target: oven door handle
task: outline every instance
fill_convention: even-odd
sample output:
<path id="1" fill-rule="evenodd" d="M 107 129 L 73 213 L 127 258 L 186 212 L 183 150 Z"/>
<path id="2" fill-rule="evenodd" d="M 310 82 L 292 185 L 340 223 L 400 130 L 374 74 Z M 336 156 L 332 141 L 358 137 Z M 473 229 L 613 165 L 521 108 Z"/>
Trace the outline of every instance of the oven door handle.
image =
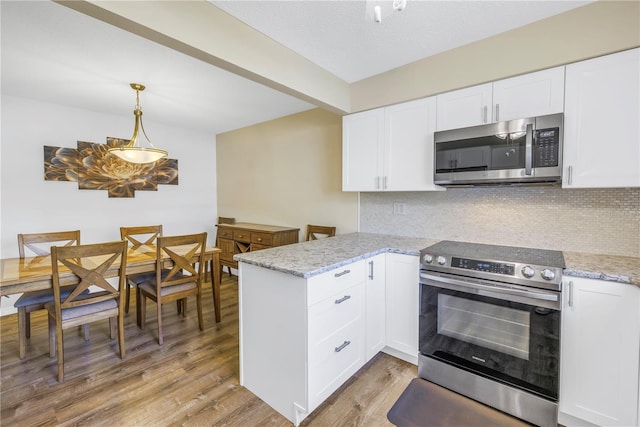
<path id="1" fill-rule="evenodd" d="M 464 281 L 438 276 L 428 275 L 424 273 L 420 273 L 421 279 L 434 282 L 433 286 L 445 287 L 452 290 L 465 291 L 469 289 L 479 290 L 491 294 L 500 299 L 507 299 L 504 294 L 522 297 L 537 300 L 559 302 L 559 293 L 546 293 L 487 285 L 482 284 L 474 281 Z M 422 284 L 431 285 L 427 282 L 421 281 Z"/>

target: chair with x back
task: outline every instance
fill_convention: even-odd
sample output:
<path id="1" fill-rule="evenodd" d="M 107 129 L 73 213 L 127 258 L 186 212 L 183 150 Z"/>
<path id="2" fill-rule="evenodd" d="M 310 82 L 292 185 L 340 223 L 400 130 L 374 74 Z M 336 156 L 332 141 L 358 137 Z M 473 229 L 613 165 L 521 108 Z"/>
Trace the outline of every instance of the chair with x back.
<path id="1" fill-rule="evenodd" d="M 25 268 L 38 268 L 44 264 L 50 264 L 50 247 L 54 245 L 62 245 L 67 246 L 80 244 L 80 230 L 52 232 L 22 234 L 17 234 L 19 257 L 25 260 Z M 31 312 L 44 309 L 46 303 L 53 301 L 54 295 L 52 289 L 24 293 L 13 305 L 17 308 L 18 316 L 19 354 L 20 360 L 25 357 L 27 340 L 31 334 Z M 69 293 L 69 287 L 61 288 L 61 293 L 65 298 Z M 88 329 L 85 327 L 85 338 L 88 339 Z M 30 259 L 25 259 L 27 255 Z"/>
<path id="2" fill-rule="evenodd" d="M 50 355 L 57 349 L 58 382 L 64 381 L 64 346 L 63 329 L 104 319 L 109 319 L 110 338 L 115 338 L 116 321 L 118 332 L 118 341 L 121 360 L 125 356 L 124 333 L 124 313 L 123 309 L 127 254 L 127 243 L 122 241 L 95 244 L 59 247 L 52 247 L 51 254 L 54 300 L 46 305 L 49 316 Z M 69 272 L 77 281 L 66 298 L 62 296 L 60 282 L 68 280 Z M 114 268 L 118 269 L 117 287 L 113 286 L 107 279 Z M 101 289 L 96 292 L 84 293 L 92 286 Z"/>
<path id="3" fill-rule="evenodd" d="M 157 308 L 158 338 L 159 345 L 163 345 L 162 312 L 162 305 L 169 302 L 183 300 L 182 311 L 183 316 L 186 316 L 187 306 L 187 297 L 196 296 L 199 329 L 203 331 L 202 298 L 202 285 L 204 273 L 204 258 L 207 232 L 196 234 L 158 237 L 157 250 L 156 273 L 154 278 L 140 284 L 138 288 L 140 297 L 137 301 L 139 317 L 138 324 L 141 328 L 145 328 L 146 316 L 146 299 L 156 302 Z M 168 256 L 173 266 L 169 269 L 163 267 Z"/>
<path id="4" fill-rule="evenodd" d="M 313 225 L 309 224 L 307 227 L 307 234 L 306 239 L 307 241 L 312 240 L 316 240 L 320 238 L 332 237 L 335 236 L 336 231 L 336 227 L 332 226 L 325 226 Z"/>
<path id="5" fill-rule="evenodd" d="M 157 238 L 162 236 L 163 229 L 162 225 L 152 225 L 149 226 L 120 227 L 121 239 L 127 241 L 129 246 L 129 250 L 136 251 L 155 252 L 155 247 Z M 137 290 L 138 285 L 156 274 L 153 272 L 151 273 L 144 273 L 132 274 L 127 276 L 125 314 L 129 311 L 131 287 L 136 288 L 136 297 L 139 297 Z"/>

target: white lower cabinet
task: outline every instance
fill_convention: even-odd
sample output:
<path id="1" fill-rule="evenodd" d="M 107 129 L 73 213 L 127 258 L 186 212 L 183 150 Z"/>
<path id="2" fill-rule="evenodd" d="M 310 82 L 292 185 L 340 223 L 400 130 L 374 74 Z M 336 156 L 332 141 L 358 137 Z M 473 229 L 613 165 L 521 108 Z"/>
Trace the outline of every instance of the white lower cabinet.
<path id="1" fill-rule="evenodd" d="M 386 326 L 385 285 L 386 281 L 385 272 L 385 268 L 386 254 L 381 254 L 366 260 L 366 266 L 367 272 L 365 289 L 366 299 L 366 322 L 365 359 L 368 361 L 384 348 L 386 340 Z"/>
<path id="2" fill-rule="evenodd" d="M 559 423 L 569 427 L 576 425 L 623 426 L 638 426 L 640 345 L 640 289 L 634 285 L 574 277 L 565 277 L 563 281 L 563 300 L 561 343 L 561 369 L 559 408 Z"/>
<path id="3" fill-rule="evenodd" d="M 418 318 L 418 256 L 386 253 L 352 263 L 308 279 L 240 262 L 239 267 L 240 363 L 240 383 L 292 422 L 296 426 L 380 350 L 417 364 Z"/>
<path id="4" fill-rule="evenodd" d="M 292 422 L 296 426 L 365 363 L 365 298 L 366 262 L 362 260 L 308 279 L 244 263 L 239 262 L 240 352 L 240 383 Z"/>
<path id="5" fill-rule="evenodd" d="M 409 362 L 417 365 L 418 357 L 418 328 L 419 306 L 419 257 L 415 256 L 392 253 L 386 253 L 386 343 L 385 352 Z"/>

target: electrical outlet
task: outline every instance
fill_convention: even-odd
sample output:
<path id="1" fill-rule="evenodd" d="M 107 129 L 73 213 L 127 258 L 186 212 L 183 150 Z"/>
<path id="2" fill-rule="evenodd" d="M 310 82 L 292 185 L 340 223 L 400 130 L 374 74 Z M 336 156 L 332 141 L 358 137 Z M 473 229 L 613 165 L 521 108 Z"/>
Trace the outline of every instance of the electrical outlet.
<path id="1" fill-rule="evenodd" d="M 405 203 L 398 203 L 394 202 L 393 205 L 393 213 L 396 215 L 404 215 L 406 212 L 406 207 Z"/>

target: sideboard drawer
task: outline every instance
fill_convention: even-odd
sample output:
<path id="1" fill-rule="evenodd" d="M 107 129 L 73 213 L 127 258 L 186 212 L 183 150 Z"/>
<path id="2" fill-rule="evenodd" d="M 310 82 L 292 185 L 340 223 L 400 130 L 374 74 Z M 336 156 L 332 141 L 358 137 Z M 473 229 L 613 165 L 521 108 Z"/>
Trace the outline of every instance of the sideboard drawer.
<path id="1" fill-rule="evenodd" d="M 357 261 L 357 262 L 346 265 L 308 279 L 307 300 L 307 308 L 312 305 L 357 284 L 362 283 L 366 280 L 366 265 L 365 261 Z"/>
<path id="2" fill-rule="evenodd" d="M 219 225 L 218 228 L 217 233 L 217 237 L 220 238 L 233 239 L 233 230 Z"/>
<path id="3" fill-rule="evenodd" d="M 257 232 L 252 232 L 251 235 L 251 242 L 254 243 L 261 244 L 259 245 L 272 246 L 273 244 L 273 234 Z"/>
<path id="4" fill-rule="evenodd" d="M 251 242 L 251 234 L 249 231 L 243 230 L 234 230 L 233 233 L 233 239 L 240 242 L 249 243 Z"/>

